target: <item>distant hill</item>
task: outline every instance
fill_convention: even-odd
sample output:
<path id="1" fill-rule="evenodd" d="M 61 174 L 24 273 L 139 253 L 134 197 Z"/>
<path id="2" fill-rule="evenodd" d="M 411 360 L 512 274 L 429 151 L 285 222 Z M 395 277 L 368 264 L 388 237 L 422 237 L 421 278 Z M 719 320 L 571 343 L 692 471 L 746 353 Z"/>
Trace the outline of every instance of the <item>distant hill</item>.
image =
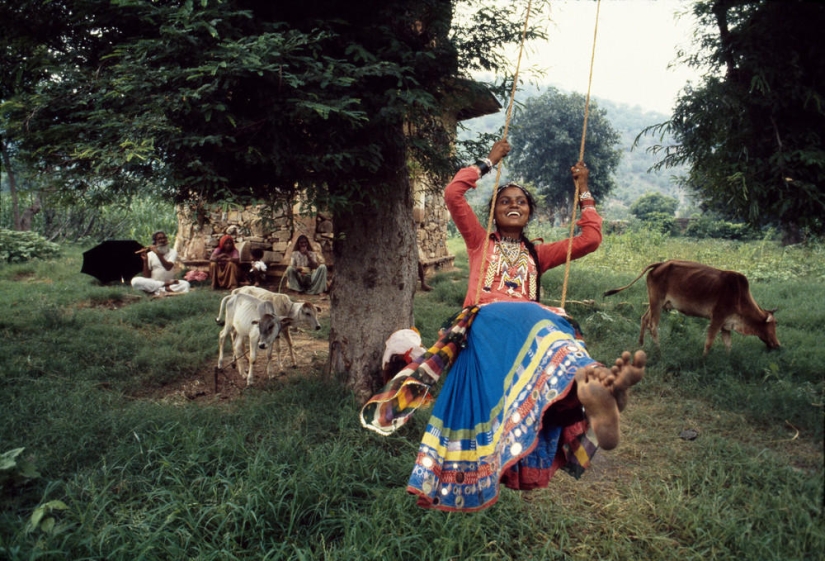
<path id="1" fill-rule="evenodd" d="M 645 151 L 647 147 L 658 143 L 658 138 L 647 136 L 640 140 L 640 146 L 631 151 L 634 141 L 640 132 L 647 127 L 664 122 L 669 119 L 668 115 L 634 106 L 591 96 L 591 103 L 605 110 L 612 125 L 621 134 L 621 147 L 624 153 L 616 173 L 618 186 L 608 201 L 600 201 L 599 208 L 604 217 L 610 219 L 622 219 L 628 217 L 628 208 L 639 197 L 649 192 L 658 192 L 679 200 L 681 204 L 676 214 L 682 216 L 688 214 L 690 203 L 682 189 L 676 186 L 672 176 L 681 175 L 682 171 L 673 169 L 656 172 L 647 172 L 660 158 Z M 462 122 L 467 129 L 459 132 L 460 139 L 477 137 L 481 132 L 494 132 L 503 126 L 506 113 L 506 107 L 498 113 Z M 517 94 L 517 103 L 535 96 L 541 95 L 546 88 L 540 89 L 534 86 L 529 86 Z"/>

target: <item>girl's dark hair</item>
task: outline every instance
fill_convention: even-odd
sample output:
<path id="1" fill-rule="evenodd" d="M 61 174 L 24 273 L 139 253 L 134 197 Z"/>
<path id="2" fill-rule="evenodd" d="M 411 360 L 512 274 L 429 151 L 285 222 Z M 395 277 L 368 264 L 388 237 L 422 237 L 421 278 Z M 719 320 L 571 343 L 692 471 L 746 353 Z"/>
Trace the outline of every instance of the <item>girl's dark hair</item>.
<path id="1" fill-rule="evenodd" d="M 497 188 L 488 205 L 492 212 L 495 212 L 492 208 L 493 196 L 498 197 L 503 190 L 509 187 L 515 187 L 520 189 L 524 194 L 527 200 L 530 214 L 530 219 L 532 219 L 535 214 L 536 204 L 534 197 L 527 189 L 516 183 L 512 182 L 505 183 L 507 184 L 502 184 Z"/>
<path id="2" fill-rule="evenodd" d="M 536 302 L 540 302 L 541 294 L 541 277 L 542 273 L 540 266 L 536 249 L 533 243 L 522 233 L 522 240 L 529 253 L 533 259 L 536 266 L 537 275 L 536 284 L 537 282 Z"/>
<path id="3" fill-rule="evenodd" d="M 522 232 L 521 239 L 524 243 L 536 266 L 537 274 L 537 283 L 536 302 L 540 302 L 541 290 L 541 276 L 542 274 L 536 249 L 533 243 Z M 531 193 L 519 184 L 512 182 L 498 186 L 494 195 L 497 198 L 503 190 L 509 187 L 517 187 L 523 192 L 527 200 L 530 214 L 530 220 L 534 216 L 536 208 L 535 200 Z M 495 212 L 492 208 L 492 197 L 488 206 L 491 212 Z"/>

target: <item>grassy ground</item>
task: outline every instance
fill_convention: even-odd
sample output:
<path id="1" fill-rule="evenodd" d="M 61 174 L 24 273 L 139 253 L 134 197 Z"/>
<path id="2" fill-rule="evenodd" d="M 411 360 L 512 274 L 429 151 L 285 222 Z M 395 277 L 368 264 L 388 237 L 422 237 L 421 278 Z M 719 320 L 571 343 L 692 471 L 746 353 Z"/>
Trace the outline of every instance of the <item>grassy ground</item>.
<path id="1" fill-rule="evenodd" d="M 662 319 L 661 350 L 648 343 L 649 365 L 646 379 L 635 388 L 624 416 L 619 449 L 597 455 L 593 466 L 579 481 L 560 473 L 547 489 L 524 494 L 505 490 L 495 507 L 469 516 L 419 510 L 404 489 L 427 415 L 424 411 L 396 435 L 382 438 L 360 428 L 353 398 L 315 371 L 245 391 L 238 400 L 162 400 L 162 387 L 201 374 L 215 362 L 215 314 L 220 296 L 206 289 L 164 300 L 135 299 L 127 287 L 98 287 L 80 273 L 80 249 L 70 247 L 58 261 L 0 267 L 0 292 L 5 312 L 0 318 L 0 453 L 19 448 L 41 473 L 36 479 L 10 477 L 20 468 L 0 466 L 0 559 L 435 559 L 684 559 L 820 559 L 825 547 L 823 523 L 823 380 L 825 353 L 815 338 L 825 330 L 825 261 L 818 246 L 785 250 L 768 243 L 693 242 L 631 235 L 607 239 L 598 253 L 572 264 L 566 306 L 582 325 L 593 357 L 610 361 L 623 349 L 634 350 L 645 299 L 643 282 L 613 298 L 601 299 L 602 291 L 627 284 L 648 263 L 667 257 L 694 259 L 747 273 L 758 303 L 778 310 L 781 351 L 768 354 L 759 339 L 735 335 L 730 355 L 718 340 L 708 357 L 701 358 L 706 322 L 671 313 Z M 433 278 L 434 291 L 416 296 L 416 322 L 426 343 L 432 342 L 441 323 L 462 305 L 467 273 L 461 269 Z M 545 299 L 559 299 L 564 271 L 545 274 Z M 467 265 L 459 242 L 452 246 L 462 267 Z M 687 428 L 699 434 L 693 441 L 679 437 Z"/>

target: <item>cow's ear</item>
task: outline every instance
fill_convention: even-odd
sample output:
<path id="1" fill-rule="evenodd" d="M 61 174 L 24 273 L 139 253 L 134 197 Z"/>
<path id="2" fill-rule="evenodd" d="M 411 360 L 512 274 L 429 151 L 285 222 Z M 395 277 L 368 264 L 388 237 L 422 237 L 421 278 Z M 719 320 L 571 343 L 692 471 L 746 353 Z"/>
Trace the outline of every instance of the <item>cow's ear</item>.
<path id="1" fill-rule="evenodd" d="M 286 317 L 281 318 L 281 325 L 284 326 L 291 325 L 293 321 L 291 317 L 286 316 Z"/>
<path id="2" fill-rule="evenodd" d="M 768 316 L 766 319 L 766 323 L 775 323 L 776 321 L 776 319 L 772 311 L 768 311 Z"/>

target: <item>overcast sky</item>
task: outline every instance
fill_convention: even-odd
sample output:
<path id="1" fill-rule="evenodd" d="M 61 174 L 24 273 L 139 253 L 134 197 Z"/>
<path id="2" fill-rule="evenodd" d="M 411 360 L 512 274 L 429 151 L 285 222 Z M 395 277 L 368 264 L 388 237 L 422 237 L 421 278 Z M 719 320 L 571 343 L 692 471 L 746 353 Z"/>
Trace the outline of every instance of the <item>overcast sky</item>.
<path id="1" fill-rule="evenodd" d="M 645 109 L 670 114 L 679 91 L 688 80 L 697 80 L 695 72 L 682 66 L 668 69 L 668 65 L 675 60 L 677 46 L 689 47 L 694 24 L 690 15 L 678 18 L 674 14 L 685 12 L 692 2 L 684 0 L 601 0 L 590 96 L 639 106 Z M 538 42 L 526 48 L 522 57 L 520 76 L 526 79 L 532 66 L 543 68 L 546 73 L 540 81 L 567 91 L 587 92 L 596 16 L 597 1 L 551 1 L 551 18 L 554 22 L 547 28 L 548 40 Z M 517 49 L 513 57 L 513 65 L 518 57 Z"/>

